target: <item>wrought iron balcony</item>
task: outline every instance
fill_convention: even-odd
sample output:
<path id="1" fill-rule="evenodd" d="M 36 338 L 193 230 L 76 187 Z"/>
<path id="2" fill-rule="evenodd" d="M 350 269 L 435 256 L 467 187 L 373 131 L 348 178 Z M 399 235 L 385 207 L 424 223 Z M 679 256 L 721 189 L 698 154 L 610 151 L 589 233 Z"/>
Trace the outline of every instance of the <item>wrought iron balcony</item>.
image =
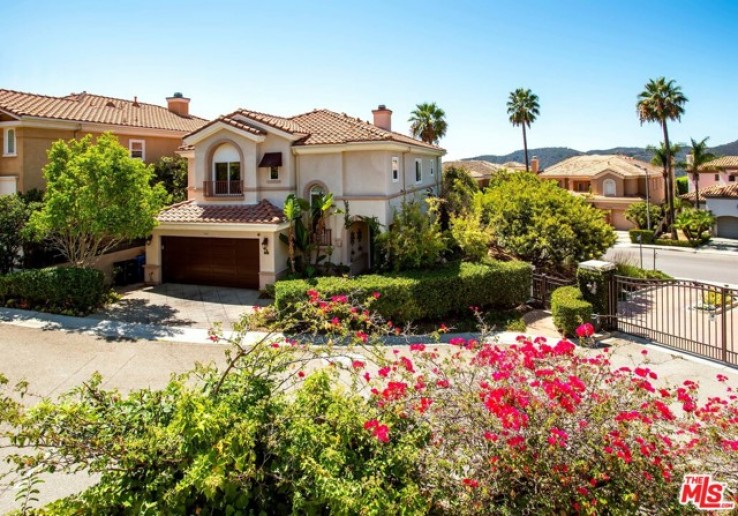
<path id="1" fill-rule="evenodd" d="M 238 180 L 234 181 L 204 181 L 203 185 L 204 197 L 238 197 L 243 196 L 243 181 Z"/>

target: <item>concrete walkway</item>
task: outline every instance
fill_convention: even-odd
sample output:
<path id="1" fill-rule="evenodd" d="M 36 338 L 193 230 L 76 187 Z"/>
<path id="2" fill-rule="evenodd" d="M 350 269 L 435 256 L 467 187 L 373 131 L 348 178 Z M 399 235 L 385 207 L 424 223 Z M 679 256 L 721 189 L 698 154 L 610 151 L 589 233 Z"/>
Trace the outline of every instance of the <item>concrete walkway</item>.
<path id="1" fill-rule="evenodd" d="M 713 237 L 708 243 L 697 248 L 685 247 L 656 245 L 642 244 L 643 249 L 657 249 L 697 254 L 722 254 L 736 256 L 738 257 L 738 240 L 732 239 Z M 639 244 L 631 242 L 628 231 L 616 231 L 617 239 L 616 244 L 612 247 L 617 248 L 639 248 Z"/>

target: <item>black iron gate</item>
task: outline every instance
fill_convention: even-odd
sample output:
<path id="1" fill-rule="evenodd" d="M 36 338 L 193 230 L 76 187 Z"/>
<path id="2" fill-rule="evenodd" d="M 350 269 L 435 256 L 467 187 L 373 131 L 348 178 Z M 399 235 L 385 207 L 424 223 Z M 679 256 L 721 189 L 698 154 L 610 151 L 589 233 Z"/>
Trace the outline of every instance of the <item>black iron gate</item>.
<path id="1" fill-rule="evenodd" d="M 550 297 L 553 290 L 562 286 L 569 286 L 577 284 L 576 278 L 565 278 L 538 272 L 533 272 L 532 276 L 531 291 L 531 300 L 536 302 L 545 307 L 550 307 Z"/>
<path id="2" fill-rule="evenodd" d="M 614 317 L 617 329 L 625 333 L 648 338 L 675 349 L 725 363 L 732 366 L 738 366 L 738 289 L 688 280 L 647 280 L 630 278 L 614 275 L 611 282 L 610 312 Z"/>

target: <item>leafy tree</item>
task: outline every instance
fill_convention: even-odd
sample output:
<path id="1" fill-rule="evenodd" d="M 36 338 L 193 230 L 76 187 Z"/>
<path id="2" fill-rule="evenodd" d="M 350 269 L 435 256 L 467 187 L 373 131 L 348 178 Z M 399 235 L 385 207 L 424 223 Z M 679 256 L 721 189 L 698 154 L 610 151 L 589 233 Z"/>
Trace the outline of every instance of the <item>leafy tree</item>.
<path id="1" fill-rule="evenodd" d="M 479 186 L 466 169 L 459 167 L 450 166 L 443 171 L 442 192 L 442 196 L 445 201 L 444 206 L 449 215 L 460 215 L 462 212 L 470 210 L 473 206 L 474 196 L 479 190 Z"/>
<path id="2" fill-rule="evenodd" d="M 377 237 L 378 244 L 383 248 L 386 267 L 396 271 L 428 268 L 437 264 L 446 248 L 446 242 L 441 231 L 435 207 L 431 206 L 428 210 L 423 210 L 418 202 L 403 202 L 401 211 L 394 213 L 394 221 L 388 230 Z"/>
<path id="3" fill-rule="evenodd" d="M 154 165 L 154 175 L 153 182 L 162 184 L 167 193 L 171 196 L 170 203 L 178 203 L 187 200 L 188 174 L 188 160 L 180 156 L 164 156 L 157 161 Z"/>
<path id="4" fill-rule="evenodd" d="M 616 240 L 616 236 L 611 226 L 606 223 L 604 213 L 590 205 L 586 200 L 558 187 L 555 181 L 543 181 L 531 173 L 496 174 L 480 198 L 484 220 L 493 232 L 493 244 L 504 252 L 544 268 L 559 270 L 572 269 L 577 262 L 600 257 Z"/>
<path id="5" fill-rule="evenodd" d="M 647 203 L 644 201 L 640 201 L 632 204 L 626 209 L 625 214 L 626 219 L 635 224 L 638 229 L 652 229 L 648 227 L 648 221 L 650 220 L 652 225 L 658 225 L 663 217 L 663 209 L 658 205 L 651 203 Z M 648 208 L 650 219 L 646 216 Z"/>
<path id="6" fill-rule="evenodd" d="M 675 222 L 675 227 L 682 230 L 689 242 L 695 244 L 709 239 L 709 230 L 716 224 L 716 217 L 710 211 L 685 208 L 679 214 Z"/>
<path id="7" fill-rule="evenodd" d="M 699 180 L 700 170 L 706 169 L 706 164 L 716 158 L 716 156 L 708 150 L 707 143 L 708 137 L 707 137 L 698 142 L 691 137 L 690 154 L 691 159 L 686 164 L 687 171 L 693 173 L 693 178 L 695 182 L 695 206 L 698 211 L 700 207 L 699 190 Z"/>
<path id="8" fill-rule="evenodd" d="M 663 77 L 647 82 L 644 90 L 638 95 L 637 112 L 642 125 L 645 122 L 658 122 L 662 127 L 665 156 L 663 161 L 665 188 L 668 204 L 667 222 L 672 226 L 675 219 L 674 202 L 674 194 L 671 145 L 669 139 L 667 121 L 672 120 L 679 120 L 684 112 L 684 106 L 688 100 L 683 94 L 680 87 L 672 80 L 667 80 Z M 671 227 L 672 238 L 676 239 L 676 228 Z"/>
<path id="9" fill-rule="evenodd" d="M 303 209 L 307 209 L 308 203 L 303 199 L 298 198 L 293 193 L 286 198 L 283 210 L 285 217 L 289 223 L 288 234 L 284 235 L 280 234 L 280 239 L 286 242 L 288 246 L 288 258 L 291 271 L 294 275 L 297 271 L 296 266 L 296 247 L 298 247 L 300 242 L 306 242 L 302 247 L 306 247 L 307 241 L 307 233 L 304 226 L 301 222 Z"/>
<path id="10" fill-rule="evenodd" d="M 457 215 L 452 215 L 450 221 L 450 231 L 454 240 L 461 250 L 463 254 L 464 259 L 470 261 L 481 261 L 488 253 L 493 236 L 491 229 L 483 224 L 481 220 L 481 209 L 476 209 Z"/>
<path id="11" fill-rule="evenodd" d="M 539 107 L 538 96 L 532 93 L 530 89 L 519 88 L 510 93 L 507 104 L 507 111 L 509 119 L 513 126 L 521 126 L 523 134 L 523 142 L 525 158 L 526 171 L 529 171 L 529 164 L 526 127 L 529 128 L 536 119 L 539 114 Z"/>
<path id="12" fill-rule="evenodd" d="M 93 266 L 102 254 L 124 241 L 147 236 L 155 226 L 155 216 L 164 203 L 166 192 L 159 183 L 151 187 L 152 167 L 130 157 L 127 150 L 119 144 L 115 136 L 106 132 L 94 142 L 89 134 L 80 140 L 56 141 L 48 152 L 49 160 L 43 171 L 47 186 L 43 208 L 32 215 L 30 225 L 38 236 L 44 237 L 71 263 L 81 266 Z"/>
<path id="13" fill-rule="evenodd" d="M 0 196 L 0 274 L 6 274 L 20 265 L 21 259 L 21 251 L 27 240 L 26 226 L 31 214 L 31 209 L 18 194 Z"/>
<path id="14" fill-rule="evenodd" d="M 408 120 L 411 124 L 410 130 L 412 135 L 429 144 L 437 144 L 441 138 L 445 136 L 447 129 L 447 123 L 445 119 L 445 112 L 435 102 L 431 103 L 423 103 L 416 105 L 416 109 L 411 112 L 411 116 Z"/>

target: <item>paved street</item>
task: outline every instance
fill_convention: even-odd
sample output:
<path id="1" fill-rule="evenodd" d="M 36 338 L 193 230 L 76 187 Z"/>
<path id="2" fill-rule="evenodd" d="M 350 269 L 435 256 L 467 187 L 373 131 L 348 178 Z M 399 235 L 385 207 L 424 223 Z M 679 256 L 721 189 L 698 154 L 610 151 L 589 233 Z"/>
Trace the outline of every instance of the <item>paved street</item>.
<path id="1" fill-rule="evenodd" d="M 738 285 L 738 252 L 714 253 L 702 252 L 691 250 L 674 250 L 660 248 L 656 249 L 643 246 L 643 268 L 652 269 L 654 260 L 654 249 L 656 253 L 656 268 L 676 277 L 683 278 Z M 605 259 L 619 261 L 624 257 L 628 257 L 636 265 L 640 265 L 640 253 L 638 247 L 613 247 L 605 254 Z"/>

